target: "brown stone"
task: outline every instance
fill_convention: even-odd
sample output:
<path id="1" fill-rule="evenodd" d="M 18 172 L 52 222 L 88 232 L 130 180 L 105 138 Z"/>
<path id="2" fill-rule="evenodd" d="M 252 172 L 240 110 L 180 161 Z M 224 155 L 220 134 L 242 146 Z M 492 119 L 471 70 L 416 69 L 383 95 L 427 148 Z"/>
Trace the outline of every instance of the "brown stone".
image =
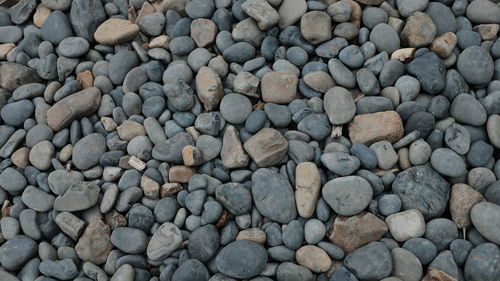
<path id="1" fill-rule="evenodd" d="M 186 183 L 188 182 L 190 177 L 196 173 L 195 169 L 190 167 L 179 165 L 178 166 L 174 166 L 170 167 L 169 172 L 169 181 L 171 182 L 182 183 Z"/>
<path id="2" fill-rule="evenodd" d="M 99 89 L 95 87 L 91 87 L 64 98 L 52 106 L 47 112 L 47 123 L 54 131 L 58 131 L 69 125 L 73 120 L 93 114 L 99 108 L 101 99 L 101 93 Z"/>
<path id="3" fill-rule="evenodd" d="M 496 37 L 498 32 L 500 28 L 500 24 L 481 24 L 474 26 L 473 31 L 474 31 L 479 33 L 483 41 L 490 40 L 494 39 Z"/>
<path id="4" fill-rule="evenodd" d="M 405 26 L 402 31 L 400 35 L 402 40 L 410 47 L 421 47 L 429 45 L 434 39 L 436 34 L 437 29 L 429 15 L 425 13 L 417 11 L 413 15 L 408 18 Z"/>
<path id="5" fill-rule="evenodd" d="M 27 147 L 21 147 L 12 154 L 11 159 L 12 163 L 18 167 L 21 168 L 25 168 L 30 164 L 29 159 L 29 155 L 30 149 Z"/>
<path id="6" fill-rule="evenodd" d="M 195 166 L 199 165 L 203 162 L 202 155 L 199 149 L 196 147 L 192 145 L 188 145 L 182 148 L 182 154 L 184 165 L 189 166 Z"/>
<path id="7" fill-rule="evenodd" d="M 319 44 L 326 41 L 331 39 L 332 35 L 332 27 L 331 18 L 326 12 L 320 11 L 311 11 L 306 13 L 301 17 L 300 28 L 302 34 L 304 38 L 308 41 L 313 44 Z"/>
<path id="8" fill-rule="evenodd" d="M 223 211 L 222 215 L 221 215 L 216 223 L 216 227 L 218 228 L 222 228 L 227 225 L 228 222 L 230 218 L 231 217 L 229 212 L 227 210 L 223 210 Z"/>
<path id="9" fill-rule="evenodd" d="M 222 147 L 221 152 L 221 156 L 222 162 L 225 167 L 229 169 L 247 167 L 249 160 L 249 156 L 245 152 L 241 143 L 238 130 L 233 126 L 229 125 L 224 134 Z"/>
<path id="10" fill-rule="evenodd" d="M 172 195 L 183 189 L 182 185 L 178 183 L 165 183 L 161 188 L 160 194 L 161 192 L 161 197 L 167 197 Z"/>
<path id="11" fill-rule="evenodd" d="M 470 211 L 475 204 L 483 200 L 482 194 L 466 184 L 456 184 L 452 186 L 450 198 L 450 212 L 453 220 L 459 229 L 466 228 L 471 225 Z"/>
<path id="12" fill-rule="evenodd" d="M 121 125 L 116 128 L 118 134 L 121 140 L 129 141 L 132 139 L 137 136 L 142 136 L 146 135 L 146 133 L 145 129 L 142 124 L 135 122 L 136 121 L 125 120 Z"/>
<path id="13" fill-rule="evenodd" d="M 201 68 L 196 76 L 196 85 L 197 95 L 207 111 L 211 111 L 217 108 L 224 95 L 224 92 L 221 80 L 217 73 L 210 68 L 205 66 Z"/>
<path id="14" fill-rule="evenodd" d="M 199 48 L 203 48 L 212 44 L 214 41 L 217 34 L 217 27 L 214 22 L 208 19 L 204 19 L 200 18 L 201 19 L 196 19 L 191 22 L 190 31 L 191 36 L 194 41 Z"/>
<path id="15" fill-rule="evenodd" d="M 43 5 L 44 4 L 38 4 L 38 5 L 33 16 L 33 23 L 39 28 L 41 28 L 43 25 L 46 19 L 47 19 L 51 12 L 51 10 Z"/>
<path id="16" fill-rule="evenodd" d="M 76 252 L 80 259 L 84 261 L 89 261 L 97 265 L 105 263 L 107 259 L 109 253 L 113 247 L 110 241 L 110 227 L 104 223 L 100 217 L 93 217 L 90 221 L 83 234 L 80 238 L 78 242 L 75 247 Z"/>
<path id="17" fill-rule="evenodd" d="M 304 218 L 310 218 L 314 213 L 317 201 L 318 200 L 321 188 L 321 180 L 320 176 L 319 171 L 315 163 L 311 162 L 303 162 L 298 164 L 295 170 L 295 196 L 297 208 L 299 215 Z"/>
<path id="18" fill-rule="evenodd" d="M 265 232 L 258 228 L 249 228 L 239 232 L 236 238 L 236 240 L 246 240 L 255 242 L 260 244 L 264 244 L 266 241 L 267 236 Z"/>
<path id="19" fill-rule="evenodd" d="M 4 44 L 0 44 L 0 60 L 5 60 L 7 55 L 12 49 L 16 47 L 17 46 L 13 43 L 6 43 Z"/>
<path id="20" fill-rule="evenodd" d="M 109 45 L 113 45 L 125 43 L 130 41 L 135 38 L 139 31 L 139 26 L 127 20 L 116 18 L 110 18 L 101 24 L 97 29 L 94 34 L 96 41 L 102 44 Z"/>
<path id="21" fill-rule="evenodd" d="M 443 271 L 436 269 L 433 268 L 428 271 L 428 273 L 420 280 L 423 281 L 457 281 L 457 280 Z"/>
<path id="22" fill-rule="evenodd" d="M 296 98 L 297 93 L 297 89 L 298 79 L 296 75 L 292 73 L 286 72 L 277 72 L 273 71 L 265 74 L 262 78 L 261 83 L 261 87 L 262 97 L 265 102 L 269 102 L 281 104 L 288 104 Z"/>
<path id="23" fill-rule="evenodd" d="M 349 217 L 339 216 L 336 217 L 332 226 L 329 236 L 329 240 L 342 248 L 347 254 L 358 248 L 370 242 L 379 240 L 388 230 L 388 228 L 384 221 L 383 221 L 374 215 L 368 212 L 364 212 L 357 215 Z"/>
<path id="24" fill-rule="evenodd" d="M 149 43 L 149 48 L 160 48 L 169 49 L 170 37 L 166 35 L 160 35 L 160 36 L 153 38 Z"/>
<path id="25" fill-rule="evenodd" d="M 142 189 L 145 196 L 151 199 L 157 199 L 159 198 L 160 184 L 148 177 L 143 175 L 141 178 L 141 189 Z"/>
<path id="26" fill-rule="evenodd" d="M 288 149 L 288 141 L 284 138 L 282 134 L 276 130 L 271 128 L 264 128 L 258 132 L 244 143 L 244 148 L 250 156 L 256 163 L 258 167 L 266 167 L 275 165 L 279 163 L 283 158 L 286 154 Z"/>
<path id="27" fill-rule="evenodd" d="M 395 51 L 391 54 L 391 59 L 398 60 L 405 63 L 410 62 L 413 58 L 415 51 L 416 53 L 416 48 L 402 48 L 404 49 L 399 49 Z"/>
<path id="28" fill-rule="evenodd" d="M 319 247 L 312 245 L 307 245 L 298 249 L 295 255 L 298 264 L 307 268 L 316 273 L 320 273 L 325 272 L 329 270 L 332 264 L 332 262 L 326 251 Z"/>
<path id="29" fill-rule="evenodd" d="M 435 38 L 430 47 L 431 50 L 437 54 L 442 58 L 446 58 L 450 55 L 457 43 L 457 38 L 454 32 L 447 32 Z"/>
<path id="30" fill-rule="evenodd" d="M 0 87 L 4 88 L 12 92 L 19 87 L 26 84 L 33 83 L 41 81 L 41 80 L 36 71 L 31 68 L 21 64 L 9 62 L 0 65 Z"/>
<path id="31" fill-rule="evenodd" d="M 118 227 L 125 226 L 127 225 L 127 221 L 125 217 L 121 214 L 115 210 L 114 209 L 109 212 L 105 214 L 105 223 L 110 226 L 111 230 L 113 230 Z"/>
<path id="32" fill-rule="evenodd" d="M 82 88 L 85 89 L 89 88 L 93 86 L 93 76 L 91 71 L 90 70 L 86 70 L 86 71 L 81 72 L 78 74 L 77 75 L 77 80 L 80 81 Z"/>
<path id="33" fill-rule="evenodd" d="M 353 120 L 349 125 L 349 136 L 352 142 L 357 142 L 369 145 L 377 141 L 386 140 L 392 143 L 397 141 L 404 136 L 404 130 L 403 123 L 399 114 L 395 111 L 386 111 L 369 114 L 356 115 Z"/>

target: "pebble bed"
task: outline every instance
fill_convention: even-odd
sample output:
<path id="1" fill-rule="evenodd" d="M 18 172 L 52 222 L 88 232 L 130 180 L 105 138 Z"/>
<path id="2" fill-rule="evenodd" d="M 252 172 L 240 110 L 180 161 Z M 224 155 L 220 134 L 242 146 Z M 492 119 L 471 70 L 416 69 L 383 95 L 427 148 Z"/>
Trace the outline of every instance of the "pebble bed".
<path id="1" fill-rule="evenodd" d="M 235 280 L 268 281 L 500 281 L 500 0 L 314 0 L 11 0 L 0 7 L 0 281 L 228 281 Z"/>

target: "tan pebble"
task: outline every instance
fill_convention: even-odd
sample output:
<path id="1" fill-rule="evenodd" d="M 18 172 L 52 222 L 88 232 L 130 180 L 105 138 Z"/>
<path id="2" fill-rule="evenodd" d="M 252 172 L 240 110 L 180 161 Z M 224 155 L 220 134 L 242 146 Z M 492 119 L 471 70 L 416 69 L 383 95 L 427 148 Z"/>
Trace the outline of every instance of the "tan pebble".
<path id="1" fill-rule="evenodd" d="M 246 229 L 239 232 L 236 238 L 236 240 L 245 240 L 252 241 L 257 243 L 264 244 L 266 240 L 266 233 L 260 229 L 258 228 L 248 228 L 250 229 Z"/>
<path id="2" fill-rule="evenodd" d="M 41 28 L 48 17 L 52 11 L 48 8 L 46 7 L 42 4 L 38 4 L 38 5 L 33 16 L 33 22 L 37 27 Z"/>
<path id="3" fill-rule="evenodd" d="M 211 111 L 217 108 L 224 95 L 224 92 L 221 79 L 216 72 L 209 68 L 205 66 L 201 68 L 196 76 L 196 87 L 197 95 L 207 111 Z"/>
<path id="4" fill-rule="evenodd" d="M 490 40 L 494 39 L 497 35 L 500 28 L 500 24 L 481 24 L 474 26 L 473 31 L 478 32 L 483 40 Z"/>
<path id="5" fill-rule="evenodd" d="M 415 51 L 416 53 L 416 48 L 403 48 L 395 51 L 391 54 L 391 59 L 400 60 L 398 61 L 405 62 L 410 62 L 413 58 Z"/>
<path id="6" fill-rule="evenodd" d="M 0 44 L 0 60 L 5 60 L 7 55 L 12 49 L 16 47 L 17 46 L 13 43 L 6 43 L 4 44 Z"/>
<path id="7" fill-rule="evenodd" d="M 199 149 L 196 147 L 192 145 L 186 145 L 182 150 L 182 154 L 184 165 L 189 166 L 195 166 L 199 165 L 203 162 L 202 155 Z"/>
<path id="8" fill-rule="evenodd" d="M 208 46 L 212 44 L 215 40 L 217 33 L 217 27 L 214 22 L 208 19 L 196 19 L 191 22 L 190 31 L 191 36 L 194 41 L 199 48 L 203 48 Z"/>
<path id="9" fill-rule="evenodd" d="M 325 250 L 316 246 L 312 245 L 307 245 L 298 249 L 295 256 L 298 264 L 299 264 L 309 269 L 314 272 L 319 273 L 325 272 L 329 270 L 332 264 L 332 262 Z"/>
<path id="10" fill-rule="evenodd" d="M 470 212 L 473 206 L 484 199 L 481 193 L 466 184 L 454 184 L 451 189 L 450 202 L 450 212 L 453 220 L 459 229 L 468 228 L 471 224 Z"/>
<path id="11" fill-rule="evenodd" d="M 385 111 L 369 114 L 357 115 L 349 125 L 349 136 L 351 141 L 363 143 L 368 145 L 381 140 L 386 140 L 393 143 L 402 138 L 404 134 L 404 127 L 400 115 L 395 111 Z"/>
<path id="12" fill-rule="evenodd" d="M 146 167 L 146 163 L 145 163 L 140 159 L 135 156 L 130 156 L 128 159 L 128 164 L 135 169 L 139 171 L 143 171 Z"/>
<path id="13" fill-rule="evenodd" d="M 169 49 L 170 37 L 166 35 L 161 35 L 152 39 L 149 43 L 149 48 L 158 48 Z"/>
<path id="14" fill-rule="evenodd" d="M 297 89 L 298 79 L 296 75 L 292 73 L 286 72 L 276 72 L 272 71 L 265 74 L 262 78 L 261 83 L 261 87 L 262 97 L 265 102 L 269 102 L 281 104 L 288 104 L 296 98 L 297 93 Z"/>
<path id="15" fill-rule="evenodd" d="M 121 140 L 129 141 L 135 137 L 138 136 L 142 135 L 146 135 L 146 132 L 144 128 L 141 124 L 134 121 L 126 120 L 121 124 L 121 125 L 116 128 L 117 132 Z"/>
<path id="16" fill-rule="evenodd" d="M 319 171 L 315 163 L 311 162 L 303 162 L 298 164 L 295 171 L 295 188 L 295 196 L 297 208 L 299 215 L 304 218 L 310 218 L 314 213 L 317 201 L 318 200 L 321 188 L 321 181 Z"/>
<path id="17" fill-rule="evenodd" d="M 147 198 L 154 199 L 158 199 L 159 197 L 160 186 L 157 182 L 146 176 L 142 176 L 141 179 L 141 190 L 142 188 L 144 194 Z"/>
<path id="18" fill-rule="evenodd" d="M 169 181 L 171 182 L 182 183 L 186 183 L 188 182 L 190 177 L 196 173 L 195 169 L 190 167 L 178 165 L 179 166 L 176 166 L 170 167 L 169 172 Z"/>
<path id="19" fill-rule="evenodd" d="M 59 154 L 59 160 L 63 163 L 67 162 L 72 156 L 73 145 L 72 144 L 68 144 L 62 148 Z"/>
<path id="20" fill-rule="evenodd" d="M 309 73 L 308 74 L 304 76 L 304 80 L 305 84 L 314 90 L 322 93 L 326 93 L 327 91 L 335 86 L 335 83 L 332 77 L 327 73 L 323 71 L 317 71 Z"/>
<path id="21" fill-rule="evenodd" d="M 110 18 L 101 24 L 97 29 L 94 34 L 96 41 L 102 44 L 108 45 L 112 45 L 125 43 L 130 41 L 135 38 L 139 31 L 139 26 L 127 20 L 116 18 Z"/>
<path id="22" fill-rule="evenodd" d="M 182 185 L 178 183 L 164 183 L 166 184 L 162 185 L 160 193 L 161 193 L 161 197 L 167 197 L 172 195 L 183 189 Z"/>
<path id="23" fill-rule="evenodd" d="M 82 88 L 83 89 L 89 88 L 93 86 L 93 81 L 94 79 L 91 71 L 90 70 L 86 70 L 77 74 L 77 81 L 80 81 Z"/>
<path id="24" fill-rule="evenodd" d="M 29 161 L 29 155 L 30 149 L 27 147 L 21 147 L 12 154 L 11 159 L 12 163 L 18 167 L 21 168 L 25 168 L 30 164 Z"/>
<path id="25" fill-rule="evenodd" d="M 455 47 L 457 43 L 457 39 L 456 35 L 452 32 L 447 32 L 435 38 L 430 47 L 431 50 L 437 54 L 442 58 L 446 58 L 450 56 L 451 53 Z"/>

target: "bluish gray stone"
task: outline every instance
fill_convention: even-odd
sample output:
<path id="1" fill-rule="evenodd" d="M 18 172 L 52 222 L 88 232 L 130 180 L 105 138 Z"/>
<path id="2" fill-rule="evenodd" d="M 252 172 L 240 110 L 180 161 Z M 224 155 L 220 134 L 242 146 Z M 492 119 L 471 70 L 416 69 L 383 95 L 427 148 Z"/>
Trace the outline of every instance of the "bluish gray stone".
<path id="1" fill-rule="evenodd" d="M 360 279 L 375 280 L 379 280 L 390 275 L 392 271 L 392 258 L 388 248 L 386 248 L 381 242 L 372 242 L 364 246 L 355 250 L 345 257 L 344 266 L 351 271 L 354 275 Z"/>
<path id="2" fill-rule="evenodd" d="M 231 243 L 222 249 L 217 256 L 215 263 L 219 271 L 225 275 L 236 278 L 251 278 L 263 271 L 266 265 L 268 256 L 267 252 L 263 246 L 257 243 L 245 240 L 240 240 Z M 245 253 L 245 259 L 241 258 L 243 253 Z"/>

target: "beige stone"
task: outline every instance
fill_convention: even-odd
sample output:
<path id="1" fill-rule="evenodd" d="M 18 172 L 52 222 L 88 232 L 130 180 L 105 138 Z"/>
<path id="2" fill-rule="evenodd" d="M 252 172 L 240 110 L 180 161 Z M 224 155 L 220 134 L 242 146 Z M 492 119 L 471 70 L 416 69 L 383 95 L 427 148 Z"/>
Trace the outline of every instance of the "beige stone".
<path id="1" fill-rule="evenodd" d="M 427 275 L 425 275 L 421 281 L 457 281 L 457 280 L 443 271 L 434 268 L 430 268 L 432 269 L 429 269 Z"/>
<path id="2" fill-rule="evenodd" d="M 59 160 L 63 163 L 67 162 L 72 156 L 73 145 L 72 144 L 68 144 L 62 148 L 59 153 Z"/>
<path id="3" fill-rule="evenodd" d="M 167 197 L 172 195 L 183 189 L 182 185 L 178 183 L 164 183 L 166 184 L 162 185 L 160 192 L 161 197 Z"/>
<path id="4" fill-rule="evenodd" d="M 35 25 L 36 26 L 40 28 L 42 27 L 45 21 L 49 16 L 52 11 L 48 8 L 44 6 L 44 5 L 40 3 L 36 8 L 35 12 L 33 16 L 33 22 Z"/>
<path id="5" fill-rule="evenodd" d="M 296 75 L 292 73 L 288 72 L 276 72 L 272 71 L 265 74 L 262 78 L 261 83 L 261 87 L 262 97 L 265 102 L 269 102 L 281 104 L 288 104 L 296 98 L 297 93 L 297 89 L 298 79 Z"/>
<path id="6" fill-rule="evenodd" d="M 304 80 L 305 84 L 314 90 L 323 93 L 325 93 L 336 85 L 332 77 L 327 73 L 323 71 L 315 71 L 309 73 L 304 76 Z"/>
<path id="7" fill-rule="evenodd" d="M 236 238 L 236 240 L 246 240 L 255 242 L 260 244 L 264 244 L 266 241 L 266 233 L 260 229 L 258 228 L 249 228 L 239 232 Z"/>
<path id="8" fill-rule="evenodd" d="M 352 0 L 341 0 L 351 4 L 351 20 L 350 22 L 358 29 L 360 28 L 361 24 L 362 11 L 361 7 L 356 1 Z"/>
<path id="9" fill-rule="evenodd" d="M 7 43 L 3 44 L 0 44 L 0 60 L 5 60 L 7 56 L 7 55 L 12 49 L 16 47 L 17 46 L 13 43 Z"/>
<path id="10" fill-rule="evenodd" d="M 265 0 L 248 0 L 241 5 L 246 14 L 253 18 L 257 23 L 261 30 L 266 30 L 272 27 L 278 23 L 280 19 L 278 12 Z"/>
<path id="11" fill-rule="evenodd" d="M 129 141 L 132 139 L 137 136 L 142 136 L 146 135 L 146 133 L 145 129 L 142 124 L 135 122 L 136 121 L 125 120 L 121 125 L 116 128 L 116 130 L 121 140 Z"/>
<path id="12" fill-rule="evenodd" d="M 468 228 L 471 224 L 470 212 L 473 206 L 477 203 L 483 200 L 482 194 L 466 184 L 454 184 L 451 189 L 450 200 L 450 212 L 453 220 L 459 229 Z"/>
<path id="13" fill-rule="evenodd" d="M 161 35 L 152 39 L 149 43 L 149 48 L 158 48 L 169 49 L 170 37 L 166 35 Z"/>
<path id="14" fill-rule="evenodd" d="M 410 62 L 413 58 L 415 51 L 416 53 L 416 48 L 404 48 L 394 51 L 391 55 L 391 59 L 398 60 L 405 63 Z"/>
<path id="15" fill-rule="evenodd" d="M 190 167 L 179 165 L 178 166 L 174 166 L 170 167 L 169 172 L 169 181 L 177 183 L 186 183 L 188 182 L 190 177 L 196 173 L 195 169 Z"/>
<path id="16" fill-rule="evenodd" d="M 182 154 L 184 165 L 189 166 L 195 166 L 199 165 L 203 162 L 202 155 L 199 149 L 196 147 L 192 145 L 186 145 L 182 150 Z"/>
<path id="17" fill-rule="evenodd" d="M 238 130 L 233 126 L 229 125 L 224 134 L 222 148 L 220 153 L 222 162 L 224 166 L 229 169 L 238 168 L 242 168 L 247 166 L 249 161 L 249 156 L 245 152 L 241 143 Z"/>
<path id="18" fill-rule="evenodd" d="M 160 188 L 160 184 L 148 177 L 143 175 L 141 178 L 141 189 L 142 189 L 145 196 L 151 199 L 158 199 L 159 197 Z"/>
<path id="19" fill-rule="evenodd" d="M 413 15 L 408 18 L 405 26 L 402 31 L 400 35 L 401 39 L 410 47 L 421 47 L 429 45 L 434 39 L 436 34 L 437 29 L 429 15 L 425 13 L 417 11 Z"/>
<path id="20" fill-rule="evenodd" d="M 21 168 L 25 168 L 30 164 L 29 159 L 29 155 L 30 149 L 27 147 L 21 147 L 12 154 L 11 159 L 12 163 L 18 167 Z"/>
<path id="21" fill-rule="evenodd" d="M 78 242 L 75 247 L 76 252 L 79 258 L 84 261 L 89 261 L 97 265 L 105 263 L 107 259 L 109 253 L 113 247 L 110 241 L 110 227 L 104 223 L 100 217 L 93 217 L 90 221 L 83 234 L 80 238 Z"/>
<path id="22" fill-rule="evenodd" d="M 385 140 L 394 143 L 404 136 L 404 127 L 400 115 L 395 111 L 385 111 L 369 114 L 357 115 L 349 125 L 349 136 L 352 142 L 359 142 L 368 145 L 378 141 Z"/>
<path id="23" fill-rule="evenodd" d="M 94 79 L 91 71 L 89 70 L 85 70 L 85 71 L 78 73 L 76 79 L 77 77 L 77 81 L 80 81 L 82 88 L 83 89 L 89 88 L 93 86 L 93 81 Z"/>
<path id="24" fill-rule="evenodd" d="M 403 170 L 410 169 L 408 168 L 412 167 L 411 163 L 409 159 L 409 149 L 406 147 L 402 147 L 404 148 L 399 149 L 397 153 L 398 155 L 398 159 L 400 168 Z"/>
<path id="25" fill-rule="evenodd" d="M 480 24 L 475 26 L 474 25 L 473 31 L 478 32 L 483 40 L 493 40 L 497 35 L 500 28 L 500 24 Z"/>
<path id="26" fill-rule="evenodd" d="M 105 214 L 105 223 L 110 226 L 111 230 L 113 230 L 118 227 L 125 226 L 127 225 L 127 221 L 125 217 L 121 214 L 115 210 L 114 209 L 109 212 Z"/>
<path id="27" fill-rule="evenodd" d="M 275 165 L 279 163 L 283 158 L 286 154 L 288 149 L 288 141 L 284 138 L 282 134 L 276 130 L 271 128 L 264 128 L 258 132 L 248 140 L 244 144 L 244 148 L 250 156 L 256 163 L 260 167 L 266 167 Z"/>
<path id="28" fill-rule="evenodd" d="M 73 120 L 93 114 L 99 107 L 101 99 L 101 93 L 99 89 L 95 87 L 91 87 L 64 98 L 52 106 L 47 112 L 47 123 L 54 131 L 58 131 L 69 125 Z"/>
<path id="29" fill-rule="evenodd" d="M 280 17 L 279 22 L 279 28 L 284 29 L 284 28 L 297 22 L 301 17 L 301 16 L 307 12 L 307 5 L 305 0 L 283 0 L 279 8 L 278 13 Z"/>
<path id="30" fill-rule="evenodd" d="M 107 132 L 111 132 L 115 130 L 118 125 L 114 119 L 110 117 L 101 117 L 101 119 L 100 120 L 104 127 L 104 128 Z"/>
<path id="31" fill-rule="evenodd" d="M 311 162 L 303 162 L 298 164 L 295 170 L 295 198 L 298 212 L 300 216 L 306 218 L 310 218 L 314 213 L 317 201 L 318 200 L 321 188 L 321 180 L 320 176 L 319 171 L 315 163 Z"/>
<path id="32" fill-rule="evenodd" d="M 301 17 L 300 28 L 303 37 L 308 41 L 313 44 L 319 44 L 328 40 L 332 39 L 332 25 L 331 18 L 326 12 L 320 11 L 311 11 L 306 13 Z"/>
<path id="33" fill-rule="evenodd" d="M 298 264 L 307 268 L 316 273 L 321 273 L 325 272 L 329 270 L 332 264 L 332 262 L 325 250 L 316 246 L 312 245 L 307 245 L 298 249 L 295 255 Z"/>
<path id="34" fill-rule="evenodd" d="M 140 9 L 138 14 L 134 22 L 137 24 L 139 24 L 139 23 L 144 16 L 151 14 L 156 12 L 155 8 L 147 1 L 145 2 L 144 2 Z"/>
<path id="35" fill-rule="evenodd" d="M 454 32 L 447 32 L 435 38 L 430 47 L 431 50 L 437 54 L 442 58 L 446 58 L 450 55 L 457 43 L 457 38 Z"/>
<path id="36" fill-rule="evenodd" d="M 207 111 L 211 111 L 217 108 L 224 95 L 224 91 L 223 89 L 222 82 L 218 74 L 208 67 L 204 67 L 201 68 L 196 76 L 196 85 L 197 95 Z"/>
<path id="37" fill-rule="evenodd" d="M 199 48 L 203 48 L 212 44 L 214 41 L 217 34 L 217 27 L 214 22 L 208 19 L 204 19 L 200 18 L 201 19 L 196 19 L 191 22 L 190 31 L 191 36 L 194 41 Z"/>
<path id="38" fill-rule="evenodd" d="M 374 215 L 368 212 L 364 212 L 357 215 L 349 217 L 339 216 L 336 217 L 332 226 L 329 236 L 329 240 L 342 248 L 347 253 L 349 253 L 360 247 L 369 243 L 370 242 L 379 240 L 388 230 L 388 228 L 384 221 L 383 221 Z"/>
<path id="39" fill-rule="evenodd" d="M 424 218 L 420 211 L 415 209 L 411 209 L 405 211 L 393 214 L 386 217 L 385 221 L 394 239 L 400 242 L 403 242 L 411 238 L 421 237 L 425 232 L 425 228 L 426 226 Z"/>
<path id="40" fill-rule="evenodd" d="M 94 33 L 94 37 L 96 41 L 102 44 L 109 45 L 113 45 L 125 43 L 130 41 L 135 38 L 139 31 L 139 26 L 127 20 L 116 18 L 110 18 L 101 24 Z"/>

